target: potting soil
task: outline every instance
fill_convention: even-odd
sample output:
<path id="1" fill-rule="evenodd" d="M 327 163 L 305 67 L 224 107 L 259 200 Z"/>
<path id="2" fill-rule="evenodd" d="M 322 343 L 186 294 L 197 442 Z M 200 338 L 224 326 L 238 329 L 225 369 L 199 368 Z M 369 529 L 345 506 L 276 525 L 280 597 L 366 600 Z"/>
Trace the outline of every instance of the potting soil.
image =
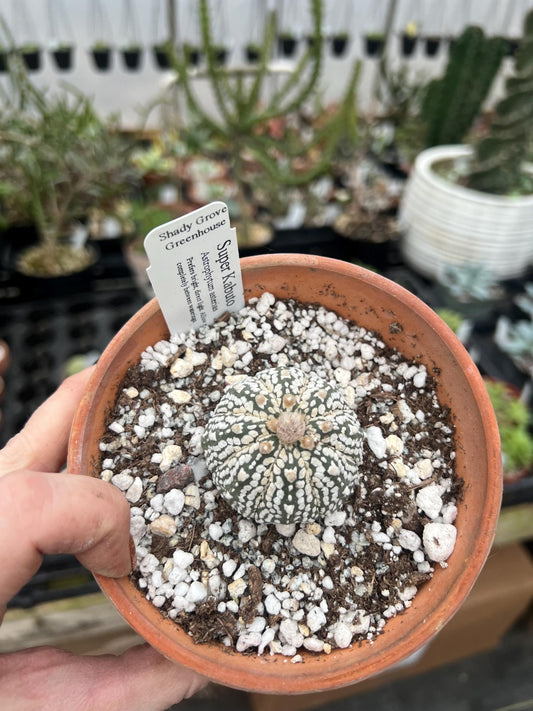
<path id="1" fill-rule="evenodd" d="M 237 314 L 227 314 L 213 325 L 154 344 L 127 373 L 101 442 L 101 477 L 123 490 L 131 506 L 131 531 L 137 550 L 137 569 L 131 574 L 136 584 L 163 616 L 174 620 L 198 642 L 218 643 L 244 653 L 279 653 L 297 663 L 305 659 L 301 652 L 327 653 L 386 632 L 386 621 L 409 608 L 418 588 L 432 577 L 436 564 L 445 567 L 456 540 L 455 520 L 462 483 L 455 474 L 454 430 L 447 410 L 437 401 L 436 372 L 428 373 L 424 365 L 407 360 L 375 334 L 317 305 L 306 305 L 265 293 Z M 286 525 L 260 524 L 237 515 L 215 488 L 203 458 L 202 437 L 207 420 L 228 386 L 272 366 L 301 368 L 337 385 L 365 432 L 363 463 L 358 484 L 345 505 L 318 520 Z"/>

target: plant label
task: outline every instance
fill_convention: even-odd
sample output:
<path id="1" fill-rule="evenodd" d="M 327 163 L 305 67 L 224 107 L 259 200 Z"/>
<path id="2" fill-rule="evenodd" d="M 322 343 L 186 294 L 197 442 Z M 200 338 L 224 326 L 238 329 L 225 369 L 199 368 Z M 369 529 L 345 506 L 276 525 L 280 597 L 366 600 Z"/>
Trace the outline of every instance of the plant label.
<path id="1" fill-rule="evenodd" d="M 171 334 L 182 333 L 213 323 L 222 313 L 239 311 L 245 305 L 236 234 L 236 230 L 230 226 L 228 207 L 225 203 L 218 201 L 152 229 L 144 240 L 144 246 L 150 262 L 147 272 Z"/>

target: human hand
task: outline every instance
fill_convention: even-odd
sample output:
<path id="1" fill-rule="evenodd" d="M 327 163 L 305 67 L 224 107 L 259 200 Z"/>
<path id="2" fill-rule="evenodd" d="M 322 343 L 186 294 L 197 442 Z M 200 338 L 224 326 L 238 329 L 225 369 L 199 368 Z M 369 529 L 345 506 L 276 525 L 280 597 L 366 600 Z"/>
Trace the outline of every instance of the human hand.
<path id="1" fill-rule="evenodd" d="M 112 577 L 126 576 L 131 570 L 129 546 L 129 506 L 122 494 L 110 484 L 95 478 L 58 472 L 66 460 L 69 432 L 75 412 L 91 373 L 91 368 L 65 380 L 58 390 L 35 412 L 26 425 L 0 452 L 0 503 L 2 507 L 0 522 L 0 623 L 5 613 L 7 603 L 38 569 L 45 553 L 73 553 L 82 564 L 93 572 Z M 0 654 L 0 707 L 14 711 L 55 710 L 82 711 L 161 711 L 198 691 L 206 682 L 201 676 L 167 660 L 148 645 L 133 647 L 121 656 L 108 655 L 77 657 L 67 652 L 49 647 L 35 648 L 9 654 Z"/>

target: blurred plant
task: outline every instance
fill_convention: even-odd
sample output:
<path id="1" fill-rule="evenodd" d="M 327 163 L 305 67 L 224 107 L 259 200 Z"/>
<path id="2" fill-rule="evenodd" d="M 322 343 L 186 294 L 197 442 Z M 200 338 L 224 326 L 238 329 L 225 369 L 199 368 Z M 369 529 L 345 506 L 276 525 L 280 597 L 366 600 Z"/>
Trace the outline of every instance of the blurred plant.
<path id="1" fill-rule="evenodd" d="M 143 251 L 143 243 L 144 239 L 149 232 L 156 227 L 177 218 L 176 214 L 153 203 L 149 203 L 139 200 L 121 202 L 117 211 L 117 216 L 120 220 L 123 226 L 123 232 L 126 242 L 132 244 L 134 248 Z"/>
<path id="2" fill-rule="evenodd" d="M 488 134 L 475 145 L 475 156 L 467 183 L 470 188 L 495 194 L 529 194 L 533 192 L 533 175 L 525 172 L 523 162 L 533 138 L 533 9 L 525 16 L 523 36 L 515 56 L 514 75 L 507 78 L 505 86 L 505 95 L 496 106 L 493 119 Z"/>
<path id="3" fill-rule="evenodd" d="M 189 110 L 196 121 L 207 128 L 213 137 L 230 147 L 232 159 L 232 175 L 237 185 L 237 199 L 241 216 L 240 236 L 248 243 L 253 211 L 251 200 L 249 163 L 246 159 L 247 154 L 254 157 L 253 175 L 257 176 L 257 168 L 269 175 L 280 187 L 303 185 L 328 171 L 336 148 L 352 130 L 355 113 L 355 92 L 359 71 L 359 62 L 353 69 L 344 98 L 336 111 L 308 142 L 290 131 L 282 141 L 269 135 L 264 129 L 272 122 L 292 114 L 312 95 L 317 85 L 322 66 L 322 0 L 309 0 L 315 41 L 310 44 L 288 77 L 279 83 L 277 89 L 267 98 L 266 81 L 269 75 L 268 61 L 276 38 L 276 14 L 270 13 L 265 28 L 259 61 L 254 68 L 252 78 L 247 82 L 245 75 L 251 70 L 225 69 L 216 62 L 213 53 L 212 24 L 207 0 L 199 0 L 199 11 L 203 50 L 207 59 L 206 72 L 218 114 L 216 118 L 206 111 L 193 91 L 184 53 L 177 53 L 173 59 L 178 85 L 184 93 Z M 313 149 L 315 154 L 315 160 L 308 160 Z"/>
<path id="4" fill-rule="evenodd" d="M 487 38 L 482 29 L 476 26 L 469 26 L 463 32 L 451 49 L 447 66 L 442 78 L 433 80 L 428 86 L 422 105 L 422 117 L 427 123 L 426 138 L 426 146 L 460 143 L 479 114 L 483 103 L 491 87 L 507 49 L 506 40 L 497 37 Z"/>
<path id="5" fill-rule="evenodd" d="M 533 320 L 533 282 L 529 282 L 524 285 L 524 293 L 519 295 L 515 298 L 515 302 L 519 307 L 523 311 Z"/>
<path id="6" fill-rule="evenodd" d="M 440 276 L 439 281 L 458 302 L 467 303 L 478 301 L 489 301 L 498 297 L 501 293 L 501 288 L 498 282 L 491 273 L 484 265 L 472 263 L 466 263 L 461 265 L 447 265 Z"/>
<path id="7" fill-rule="evenodd" d="M 10 66 L 8 87 L 0 89 L 3 108 L 0 118 L 0 195 L 3 227 L 16 223 L 30 223 L 36 225 L 41 243 L 22 254 L 18 266 L 24 272 L 36 275 L 54 275 L 73 272 L 88 265 L 94 258 L 86 249 L 77 248 L 65 241 L 72 221 L 84 216 L 91 207 L 97 206 L 105 210 L 134 187 L 137 176 L 130 163 L 131 143 L 121 135 L 116 120 L 102 121 L 88 98 L 71 88 L 61 93 L 50 95 L 32 84 L 17 59 L 13 58 Z"/>
<path id="8" fill-rule="evenodd" d="M 138 148 L 133 151 L 131 155 L 131 162 L 143 177 L 149 175 L 154 175 L 164 177 L 170 175 L 175 167 L 175 163 L 174 159 L 168 156 L 165 150 L 165 147 L 162 141 L 154 141 L 146 148 Z"/>
<path id="9" fill-rule="evenodd" d="M 517 366 L 531 377 L 533 377 L 533 320 L 521 320 L 514 322 L 510 322 L 508 318 L 502 317 L 498 321 L 494 337 L 496 343 L 500 349 L 511 357 Z"/>
<path id="10" fill-rule="evenodd" d="M 437 315 L 445 322 L 454 333 L 456 333 L 464 322 L 464 317 L 459 313 L 451 309 L 445 308 L 441 308 L 436 311 Z"/>
<path id="11" fill-rule="evenodd" d="M 485 379 L 485 384 L 494 409 L 497 420 L 500 436 L 502 449 L 504 478 L 509 478 L 510 475 L 518 473 L 524 470 L 529 470 L 533 464 L 533 438 L 529 431 L 529 427 L 531 423 L 531 416 L 527 405 L 515 395 L 509 385 L 503 382 Z"/>

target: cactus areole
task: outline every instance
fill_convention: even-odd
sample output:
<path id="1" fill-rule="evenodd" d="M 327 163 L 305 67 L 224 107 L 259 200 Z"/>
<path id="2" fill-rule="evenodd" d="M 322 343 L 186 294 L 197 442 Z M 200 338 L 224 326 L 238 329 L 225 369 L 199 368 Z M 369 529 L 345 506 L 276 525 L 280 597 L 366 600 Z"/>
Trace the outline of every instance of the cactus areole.
<path id="1" fill-rule="evenodd" d="M 363 437 L 357 417 L 338 390 L 313 373 L 306 373 L 295 367 L 265 369 L 227 389 L 207 423 L 203 443 L 205 459 L 214 482 L 221 494 L 240 515 L 262 523 L 283 524 L 313 521 L 338 509 L 354 489 L 358 481 L 362 452 Z"/>

